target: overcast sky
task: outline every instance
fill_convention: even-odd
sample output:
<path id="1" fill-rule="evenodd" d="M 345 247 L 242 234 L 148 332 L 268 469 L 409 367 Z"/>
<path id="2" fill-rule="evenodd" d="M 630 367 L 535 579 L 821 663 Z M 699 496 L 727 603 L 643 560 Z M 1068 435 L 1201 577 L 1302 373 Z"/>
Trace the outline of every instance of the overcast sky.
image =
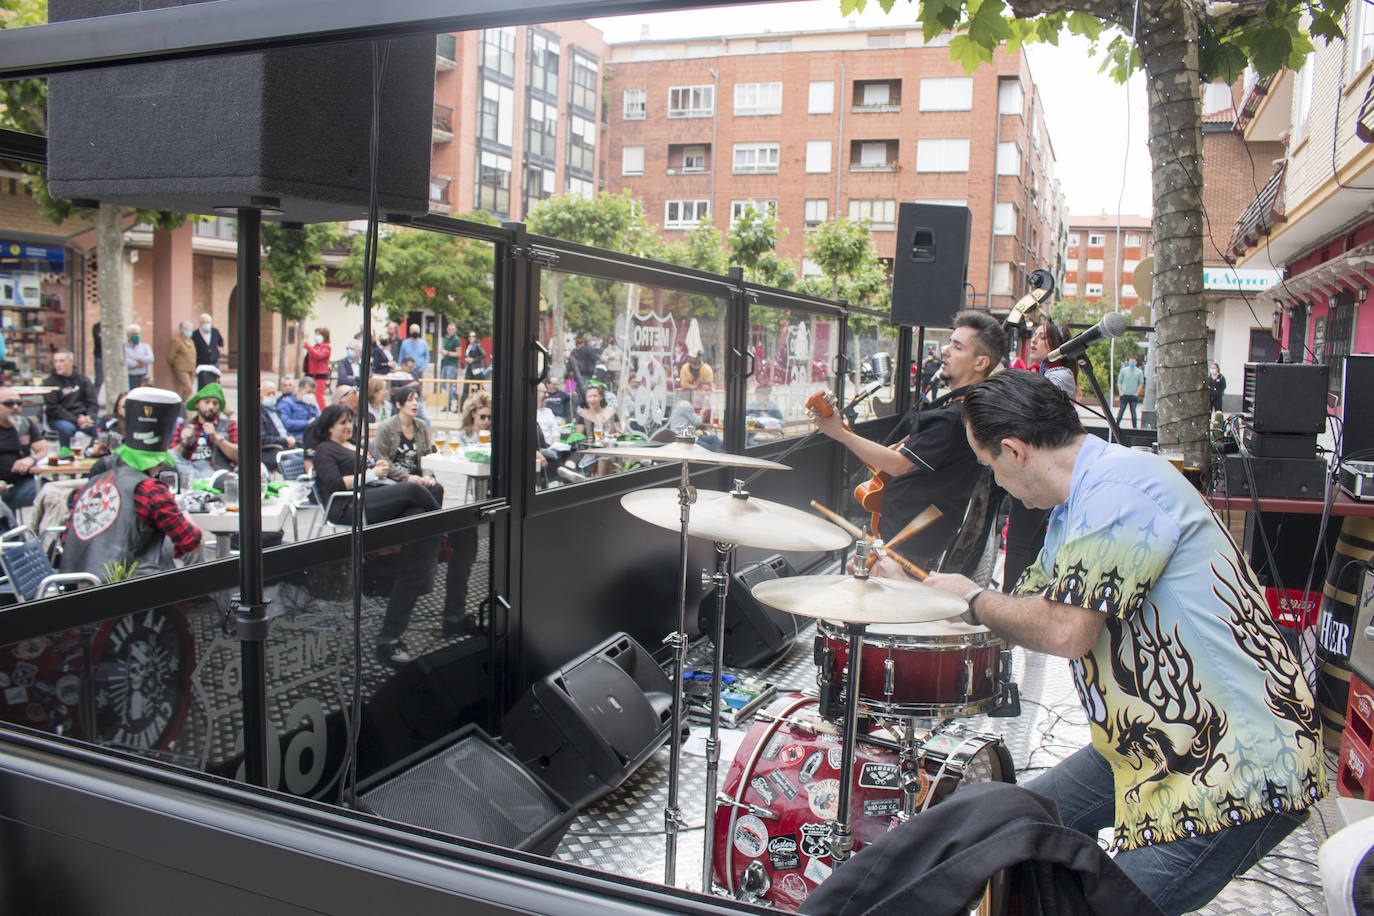
<path id="1" fill-rule="evenodd" d="M 1150 215 L 1151 203 L 1143 79 L 1138 74 L 1126 87 L 1097 72 L 1098 61 L 1088 57 L 1086 42 L 1065 36 L 1059 47 L 1038 44 L 1028 47 L 1032 75 L 1044 101 L 1046 119 L 1057 162 L 1057 172 L 1072 215 L 1117 214 Z M 589 20 L 612 42 L 640 39 L 645 24 L 650 38 L 675 38 L 765 32 L 785 23 L 786 30 L 824 29 L 844 25 L 839 0 L 806 0 L 730 7 L 721 11 L 697 10 Z M 892 24 L 904 17 L 915 23 L 916 4 L 898 1 L 891 16 L 885 16 L 875 0 L 870 0 L 867 10 L 857 18 L 861 25 Z"/>

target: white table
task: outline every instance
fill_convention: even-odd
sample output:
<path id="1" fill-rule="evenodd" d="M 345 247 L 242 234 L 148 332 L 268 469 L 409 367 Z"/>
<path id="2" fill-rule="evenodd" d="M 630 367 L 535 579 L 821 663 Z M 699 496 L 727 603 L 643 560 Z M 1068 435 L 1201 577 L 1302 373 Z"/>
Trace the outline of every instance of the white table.
<path id="1" fill-rule="evenodd" d="M 470 482 L 474 501 L 487 498 L 491 473 L 491 463 L 472 461 L 461 455 L 442 455 L 435 453 L 423 457 L 421 467 L 428 473 L 444 472 L 463 476 L 465 488 Z"/>
<path id="2" fill-rule="evenodd" d="M 187 513 L 189 520 L 207 534 L 211 533 L 215 535 L 215 555 L 216 559 L 230 556 L 230 536 L 239 532 L 239 512 L 213 512 Z M 262 502 L 261 515 L 261 531 L 266 532 L 280 532 L 283 528 L 289 512 L 286 502 L 280 498 Z"/>

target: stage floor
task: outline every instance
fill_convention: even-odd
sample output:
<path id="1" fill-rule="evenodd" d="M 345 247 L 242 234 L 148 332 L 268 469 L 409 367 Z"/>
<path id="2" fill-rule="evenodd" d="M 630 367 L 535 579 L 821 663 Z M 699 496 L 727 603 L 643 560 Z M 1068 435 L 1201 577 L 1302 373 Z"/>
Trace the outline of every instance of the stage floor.
<path id="1" fill-rule="evenodd" d="M 665 746 L 619 788 L 579 814 L 555 854 L 556 859 L 636 879 L 662 883 L 665 864 L 663 813 L 668 791 L 669 754 Z M 999 734 L 1012 755 L 1018 782 L 1024 782 L 1088 742 L 1088 728 L 1065 661 L 1017 649 L 1014 654 L 1015 678 L 1021 690 L 1022 715 L 1017 718 L 974 717 L 960 722 L 972 731 Z M 1199 912 L 1207 914 L 1326 912 L 1316 865 L 1318 847 L 1327 835 L 1326 824 L 1336 831 L 1342 825 L 1334 808 L 1334 789 L 1310 819 L 1247 873 L 1233 880 L 1211 904 Z M 678 801 L 687 827 L 678 834 L 677 885 L 700 890 L 706 765 L 703 757 L 684 753 Z M 731 673 L 773 682 L 781 693 L 816 691 L 816 670 L 812 659 L 813 627 L 808 627 L 788 652 L 764 669 L 729 669 Z M 689 665 L 709 668 L 709 644 L 699 641 L 689 652 Z M 719 770 L 719 785 L 723 792 L 731 757 L 724 753 Z"/>

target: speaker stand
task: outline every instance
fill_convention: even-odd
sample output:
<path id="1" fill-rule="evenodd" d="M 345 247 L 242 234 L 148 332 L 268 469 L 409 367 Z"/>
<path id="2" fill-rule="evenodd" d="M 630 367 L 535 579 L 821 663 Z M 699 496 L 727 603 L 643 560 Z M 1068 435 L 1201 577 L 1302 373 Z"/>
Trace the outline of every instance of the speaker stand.
<path id="1" fill-rule="evenodd" d="M 721 695 L 723 687 L 723 660 L 725 633 L 727 596 L 734 545 L 717 541 L 715 547 L 717 554 L 717 568 L 715 574 L 703 573 L 703 584 L 713 584 L 716 589 L 716 612 L 710 693 L 711 701 L 711 713 L 709 735 L 706 745 L 706 759 L 707 763 L 704 820 L 707 831 L 703 845 L 703 867 L 702 892 L 710 895 L 712 886 L 714 844 L 710 835 L 710 827 L 714 824 L 718 783 L 721 707 Z"/>
<path id="2" fill-rule="evenodd" d="M 678 800 L 681 767 L 685 658 L 687 646 L 686 623 L 686 602 L 690 508 L 696 499 L 696 491 L 689 481 L 689 464 L 685 460 L 681 464 L 680 481 L 678 489 L 680 509 L 680 558 L 677 629 L 663 641 L 673 648 L 673 672 L 668 796 L 664 812 L 665 828 L 665 885 L 675 886 L 677 840 L 682 821 Z"/>

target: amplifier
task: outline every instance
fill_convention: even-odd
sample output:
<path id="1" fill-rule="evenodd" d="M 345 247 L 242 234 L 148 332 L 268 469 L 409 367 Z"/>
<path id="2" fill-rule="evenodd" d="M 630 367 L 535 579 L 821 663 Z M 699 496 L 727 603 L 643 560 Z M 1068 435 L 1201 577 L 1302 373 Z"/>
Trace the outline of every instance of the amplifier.
<path id="1" fill-rule="evenodd" d="M 1374 501 L 1374 462 L 1368 461 L 1345 461 L 1340 467 L 1338 478 L 1338 482 L 1342 490 L 1355 499 L 1365 501 Z"/>
<path id="2" fill-rule="evenodd" d="M 1317 454 L 1317 438 L 1315 434 L 1270 433 L 1258 432 L 1247 425 L 1244 432 L 1244 441 L 1247 449 L 1252 455 L 1275 458 L 1314 458 Z"/>
<path id="3" fill-rule="evenodd" d="M 1247 363 L 1244 368 L 1243 413 L 1249 414 L 1249 426 L 1259 433 L 1320 434 L 1326 428 L 1329 367 L 1324 364 L 1279 363 Z"/>
<path id="4" fill-rule="evenodd" d="M 1252 494 L 1245 466 L 1246 455 L 1225 455 L 1226 492 L 1228 496 L 1299 499 L 1324 499 L 1327 468 L 1325 460 L 1318 458 L 1278 458 L 1259 456 L 1249 456 L 1250 472 L 1254 480 L 1256 493 Z"/>

